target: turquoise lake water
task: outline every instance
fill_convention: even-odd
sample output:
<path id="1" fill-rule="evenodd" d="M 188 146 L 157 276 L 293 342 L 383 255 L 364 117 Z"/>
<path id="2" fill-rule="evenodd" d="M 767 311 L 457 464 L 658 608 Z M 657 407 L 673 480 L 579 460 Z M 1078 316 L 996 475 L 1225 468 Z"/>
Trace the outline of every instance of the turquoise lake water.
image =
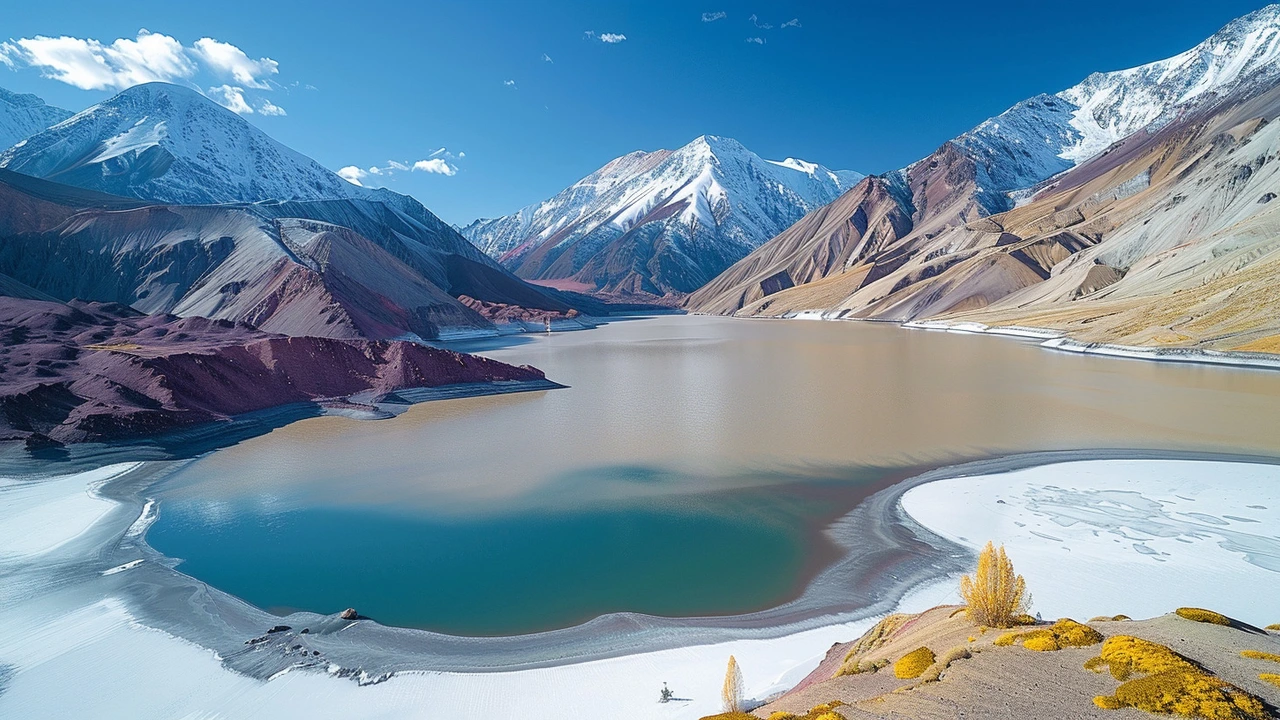
<path id="1" fill-rule="evenodd" d="M 178 569 L 275 613 L 301 609 L 330 613 L 350 607 L 385 623 L 473 635 L 524 633 L 573 625 L 607 612 L 630 611 L 675 616 L 726 615 L 771 607 L 799 595 L 809 578 L 836 558 L 821 532 L 831 520 L 855 506 L 866 487 L 906 468 L 1019 452 L 1110 447 L 1271 453 L 1280 421 L 1280 373 L 1120 360 L 1046 351 L 1031 343 L 991 337 L 911 331 L 879 323 L 765 321 L 675 316 L 612 323 L 595 330 L 474 342 L 462 347 L 503 361 L 537 366 L 567 389 L 418 404 L 394 419 L 370 422 L 330 416 L 303 420 L 201 457 L 159 485 L 160 516 L 147 538 L 158 550 L 185 561 Z"/>

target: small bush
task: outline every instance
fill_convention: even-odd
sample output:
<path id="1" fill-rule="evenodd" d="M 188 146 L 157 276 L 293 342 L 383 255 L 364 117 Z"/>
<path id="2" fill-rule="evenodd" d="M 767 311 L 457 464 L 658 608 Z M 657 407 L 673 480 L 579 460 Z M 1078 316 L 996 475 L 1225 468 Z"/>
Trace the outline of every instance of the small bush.
<path id="1" fill-rule="evenodd" d="M 870 653 L 887 642 L 898 629 L 917 616 L 908 614 L 891 614 L 880 621 L 855 642 L 847 654 L 842 665 L 835 673 L 835 677 L 875 671 L 887 664 L 887 660 L 870 662 L 860 660 L 860 656 Z M 882 662 L 877 666 L 875 662 Z"/>
<path id="2" fill-rule="evenodd" d="M 1263 673 L 1258 676 L 1261 680 L 1280 687 L 1280 674 L 1267 673 Z"/>
<path id="3" fill-rule="evenodd" d="M 1128 621 L 1132 619 L 1128 616 L 1124 615 L 1109 616 L 1099 616 L 1091 618 L 1088 622 L 1101 622 L 1124 621 Z"/>
<path id="4" fill-rule="evenodd" d="M 1014 572 L 1013 566 L 1002 545 L 998 550 L 989 541 L 979 555 L 977 568 L 974 575 L 961 577 L 960 592 L 965 602 L 969 619 L 978 625 L 1002 628 L 1014 626 L 1030 605 L 1030 596 L 1026 594 L 1025 579 Z"/>
<path id="5" fill-rule="evenodd" d="M 1269 625 L 1264 628 L 1269 631 L 1280 632 L 1280 623 Z"/>
<path id="6" fill-rule="evenodd" d="M 1223 720 L 1265 720 L 1268 716 L 1261 699 L 1207 672 L 1198 665 L 1165 646 L 1129 636 L 1113 636 L 1104 642 L 1099 656 L 1085 663 L 1086 668 L 1099 673 L 1105 666 L 1116 679 L 1122 682 L 1113 696 L 1098 696 L 1093 701 L 1102 709 L 1134 708 L 1156 713 Z"/>
<path id="7" fill-rule="evenodd" d="M 771 714 L 768 720 L 845 720 L 842 716 L 834 712 L 836 708 L 845 705 L 841 700 L 835 700 L 824 704 L 813 707 L 809 712 L 803 715 L 797 715 L 793 713 L 779 711 Z M 731 720 L 720 716 L 714 716 L 710 718 L 705 718 L 702 720 Z M 754 716 L 742 713 L 743 719 L 760 720 Z"/>
<path id="8" fill-rule="evenodd" d="M 1241 656 L 1249 659 L 1264 660 L 1280 663 L 1280 654 L 1276 654 L 1253 650 L 1246 650 L 1241 652 Z"/>
<path id="9" fill-rule="evenodd" d="M 1227 626 L 1231 626 L 1233 623 L 1231 619 L 1226 616 L 1219 613 L 1201 608 L 1182 607 L 1175 611 L 1177 615 L 1186 619 L 1198 622 Z"/>
<path id="10" fill-rule="evenodd" d="M 951 664 L 959 660 L 971 658 L 973 654 L 967 646 L 957 646 L 950 649 L 935 661 L 919 678 L 920 684 L 939 681 L 943 672 L 947 670 Z"/>
<path id="11" fill-rule="evenodd" d="M 1049 627 L 1034 630 L 1006 633 L 997 639 L 993 644 L 1003 647 L 1010 646 L 1019 640 L 1026 649 L 1036 651 L 1056 651 L 1066 647 L 1086 647 L 1102 642 L 1103 636 L 1091 627 L 1076 622 L 1068 618 L 1059 620 Z"/>
<path id="12" fill-rule="evenodd" d="M 915 679 L 921 676 L 936 660 L 934 653 L 928 647 L 920 647 L 899 659 L 894 665 L 894 675 L 900 679 Z"/>

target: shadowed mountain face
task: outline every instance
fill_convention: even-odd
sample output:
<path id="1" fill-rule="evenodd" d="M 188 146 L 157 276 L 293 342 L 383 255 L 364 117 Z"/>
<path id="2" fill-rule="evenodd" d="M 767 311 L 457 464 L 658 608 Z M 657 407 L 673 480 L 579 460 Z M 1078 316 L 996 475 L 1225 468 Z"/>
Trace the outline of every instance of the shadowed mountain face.
<path id="1" fill-rule="evenodd" d="M 0 147 L 6 148 L 71 117 L 73 113 L 47 104 L 37 96 L 29 94 L 19 94 L 0 88 Z"/>
<path id="2" fill-rule="evenodd" d="M 286 404 L 338 398 L 365 391 L 383 393 L 399 389 L 476 382 L 542 380 L 541 371 L 410 343 L 285 336 L 266 333 L 242 323 L 167 315 L 146 315 L 117 303 L 63 303 L 0 296 L 0 440 L 26 439 L 30 444 L 94 441 L 149 434 Z"/>
<path id="3" fill-rule="evenodd" d="M 866 180 L 834 203 L 805 217 L 690 297 L 687 306 L 701 312 L 774 316 L 813 310 L 834 316 L 905 321 L 937 317 L 1064 328 L 1084 339 L 1263 350 L 1280 329 L 1274 283 L 1274 159 L 1280 151 L 1273 120 L 1280 111 L 1279 73 L 1268 59 L 1280 50 L 1280 7 L 1272 6 L 1231 24 L 1204 44 L 1173 59 L 1128 71 L 1092 76 L 1071 91 L 1027 101 L 900 172 Z M 1081 127 L 1090 122 L 1112 129 L 1136 123 L 1138 131 L 1098 152 L 1078 137 L 1071 152 L 1059 151 L 1062 173 L 1019 196 L 1023 205 L 991 215 L 992 209 L 1013 206 L 992 173 L 1030 167 L 997 152 L 994 138 L 1039 133 L 1043 141 L 1057 143 L 1056 123 L 1028 120 L 1033 109 Z M 1091 110 L 1063 114 L 1064 96 Z M 1021 177 L 1039 180 L 1040 170 Z M 1018 156 L 1033 158 L 1032 146 Z"/>
<path id="4" fill-rule="evenodd" d="M 49 297 L 123 303 L 143 311 L 191 315 L 249 323 L 268 331 L 297 336 L 390 338 L 413 334 L 427 339 L 451 332 L 491 328 L 487 320 L 455 299 L 455 294 L 559 313 L 568 312 L 569 306 L 473 256 L 480 254 L 466 243 L 457 255 L 423 239 L 431 229 L 381 203 L 358 200 L 190 207 L 152 204 L 85 191 L 0 170 L 0 271 Z M 371 239 L 349 226 L 368 228 Z"/>
<path id="5" fill-rule="evenodd" d="M 520 281 L 412 198 L 386 190 L 354 186 L 308 158 L 275 141 L 243 119 L 190 89 L 162 83 L 135 86 L 23 141 L 0 155 L 0 167 L 96 192 L 178 206 L 219 204 L 219 209 L 139 210 L 124 218 L 83 216 L 74 228 L 62 228 L 60 236 L 98 237 L 121 233 L 127 239 L 113 242 L 111 264 L 120 263 L 127 276 L 130 265 L 167 264 L 177 255 L 190 271 L 211 269 L 230 256 L 229 238 L 241 256 L 253 244 L 253 269 L 237 256 L 234 272 L 220 274 L 218 287 L 245 288 L 261 281 L 276 287 L 276 299 L 255 298 L 252 310 L 235 298 L 185 297 L 194 276 L 167 283 L 165 292 L 140 287 L 136 298 L 123 291 L 99 299 L 141 303 L 140 307 L 186 312 L 196 306 L 213 314 L 233 306 L 253 317 L 278 315 L 277 305 L 299 303 L 311 305 L 313 314 L 334 300 L 346 309 L 320 325 L 305 320 L 308 331 L 343 325 L 376 337 L 412 332 L 427 338 L 435 335 L 434 327 L 488 327 L 488 322 L 453 299 L 458 295 L 562 316 L 576 304 L 580 312 L 602 312 L 599 303 L 583 302 Z M 45 187 L 44 196 L 66 195 L 66 207 L 77 208 L 74 197 Z M 324 275 L 326 289 L 322 293 L 312 274 Z M 280 331 L 294 333 L 299 326 L 291 319 Z M 80 248 L 102 260 L 103 249 Z M 157 260 L 143 258 L 152 249 L 164 254 Z M 384 283 L 375 277 L 380 270 L 389 273 Z M 11 264 L 7 266 L 20 276 L 27 272 Z M 249 277 L 267 271 L 272 278 Z M 7 174 L 5 183 L 22 183 Z M 347 334 L 345 328 L 322 334 Z M 385 283 L 385 290 L 366 292 Z"/>
<path id="6" fill-rule="evenodd" d="M 675 151 L 636 152 L 619 158 L 548 200 L 503 218 L 475 221 L 462 233 L 521 277 L 594 291 L 659 295 L 690 292 L 809 211 L 831 201 L 862 177 L 859 173 L 831 170 L 795 159 L 776 162 L 763 160 L 732 139 L 704 136 Z"/>

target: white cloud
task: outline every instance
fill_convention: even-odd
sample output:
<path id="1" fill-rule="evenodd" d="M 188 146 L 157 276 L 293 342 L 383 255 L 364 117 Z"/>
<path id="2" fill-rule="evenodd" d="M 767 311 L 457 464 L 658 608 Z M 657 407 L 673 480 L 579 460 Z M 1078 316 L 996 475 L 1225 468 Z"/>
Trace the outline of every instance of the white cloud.
<path id="1" fill-rule="evenodd" d="M 766 44 L 767 41 L 763 38 L 759 37 L 748 37 L 745 42 L 761 45 Z"/>
<path id="2" fill-rule="evenodd" d="M 216 73 L 233 78 L 238 84 L 256 89 L 270 89 L 265 78 L 278 73 L 278 63 L 272 59 L 263 57 L 255 61 L 250 58 L 239 48 L 234 45 L 205 37 L 195 42 L 191 51 Z"/>
<path id="3" fill-rule="evenodd" d="M 413 170 L 449 176 L 455 175 L 458 171 L 456 167 L 449 164 L 439 157 L 426 160 L 420 160 L 414 163 Z"/>
<path id="4" fill-rule="evenodd" d="M 265 116 L 283 116 L 287 115 L 285 110 L 269 101 L 264 99 L 261 103 L 258 109 L 259 113 Z"/>
<path id="5" fill-rule="evenodd" d="M 448 176 L 455 176 L 460 169 L 450 161 L 464 158 L 466 153 L 451 153 L 443 146 L 428 154 L 427 158 L 413 162 L 389 160 L 382 166 L 373 166 L 364 171 L 356 166 L 348 166 L 339 171 L 344 178 L 354 182 L 369 176 L 390 177 L 400 172 L 423 172 Z"/>
<path id="6" fill-rule="evenodd" d="M 783 28 L 793 27 L 798 28 L 802 27 L 800 22 L 797 17 L 793 19 L 782 24 L 780 27 Z"/>
<path id="7" fill-rule="evenodd" d="M 601 33 L 597 34 L 595 31 L 589 30 L 584 33 L 585 39 L 594 40 L 609 44 L 614 44 L 622 42 L 627 39 L 625 35 L 620 33 Z"/>
<path id="8" fill-rule="evenodd" d="M 180 42 L 169 36 L 153 33 L 142 29 L 135 39 L 119 38 L 107 46 L 94 39 L 84 39 L 67 36 L 22 38 L 5 43 L 2 52 L 5 64 L 12 67 L 20 63 L 38 69 L 43 76 L 86 90 L 122 89 L 136 84 L 158 81 L 171 82 L 189 78 L 195 74 L 197 67 L 186 54 Z"/>
<path id="9" fill-rule="evenodd" d="M 251 114 L 255 112 L 245 99 L 243 88 L 228 85 L 223 85 L 209 88 L 208 96 L 219 104 L 238 114 Z"/>
<path id="10" fill-rule="evenodd" d="M 336 173 L 345 180 L 357 186 L 363 186 L 361 180 L 369 174 L 355 165 L 340 168 Z"/>
<path id="11" fill-rule="evenodd" d="M 20 53 L 20 49 L 8 42 L 4 42 L 0 44 L 0 62 L 11 69 L 16 69 L 17 60 L 14 59 Z"/>
<path id="12" fill-rule="evenodd" d="M 503 86 L 515 88 L 516 87 L 516 83 L 513 79 L 503 80 Z"/>
<path id="13" fill-rule="evenodd" d="M 763 23 L 759 22 L 757 15 L 752 14 L 749 19 L 757 28 L 764 29 L 772 29 L 772 25 L 767 23 Z"/>
<path id="14" fill-rule="evenodd" d="M 542 60 L 548 63 L 554 64 L 554 61 L 548 54 L 544 53 L 542 55 Z"/>
<path id="15" fill-rule="evenodd" d="M 706 12 L 702 13 L 701 18 L 702 22 L 713 22 L 726 18 L 728 13 L 721 11 L 716 12 Z"/>

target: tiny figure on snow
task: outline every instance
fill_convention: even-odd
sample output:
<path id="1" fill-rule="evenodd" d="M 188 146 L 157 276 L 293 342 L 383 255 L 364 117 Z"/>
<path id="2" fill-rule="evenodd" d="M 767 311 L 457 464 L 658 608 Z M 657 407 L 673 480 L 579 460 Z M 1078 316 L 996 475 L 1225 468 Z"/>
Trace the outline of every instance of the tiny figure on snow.
<path id="1" fill-rule="evenodd" d="M 670 701 L 674 698 L 674 693 L 667 687 L 667 683 L 664 682 L 660 695 L 660 703 L 666 703 Z"/>

